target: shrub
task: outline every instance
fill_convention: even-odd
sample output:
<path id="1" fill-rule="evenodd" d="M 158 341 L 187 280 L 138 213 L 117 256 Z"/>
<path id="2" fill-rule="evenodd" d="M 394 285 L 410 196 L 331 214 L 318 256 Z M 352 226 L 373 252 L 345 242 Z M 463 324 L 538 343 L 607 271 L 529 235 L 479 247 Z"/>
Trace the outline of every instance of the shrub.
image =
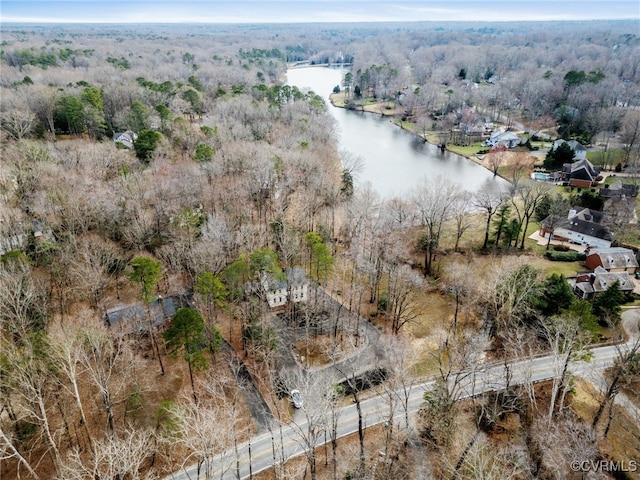
<path id="1" fill-rule="evenodd" d="M 554 261 L 568 261 L 566 262 L 575 261 L 579 261 L 583 260 L 587 257 L 584 252 L 569 251 L 548 251 L 544 254 L 549 260 Z"/>
<path id="2" fill-rule="evenodd" d="M 156 148 L 158 143 L 162 136 L 159 132 L 148 130 L 143 130 L 139 133 L 138 137 L 134 143 L 134 149 L 137 157 L 142 161 L 146 163 L 150 161 L 152 155 Z"/>
<path id="3" fill-rule="evenodd" d="M 199 143 L 196 147 L 194 157 L 195 160 L 201 163 L 211 161 L 214 153 L 214 149 L 208 145 L 203 143 Z"/>

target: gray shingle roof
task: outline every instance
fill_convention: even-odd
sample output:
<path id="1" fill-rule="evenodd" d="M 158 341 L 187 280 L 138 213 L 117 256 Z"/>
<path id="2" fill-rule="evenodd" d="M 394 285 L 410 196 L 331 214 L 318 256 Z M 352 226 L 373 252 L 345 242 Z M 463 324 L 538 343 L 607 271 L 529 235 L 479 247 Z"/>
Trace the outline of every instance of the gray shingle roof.
<path id="1" fill-rule="evenodd" d="M 623 292 L 630 292 L 634 290 L 635 285 L 630 275 L 626 272 L 607 272 L 603 267 L 597 267 L 594 272 L 589 274 L 584 281 L 576 282 L 575 287 L 586 293 L 591 294 L 599 293 L 605 291 L 618 280 L 620 288 Z"/>
<path id="2" fill-rule="evenodd" d="M 141 303 L 135 303 L 137 304 L 123 305 L 107 310 L 106 320 L 109 325 L 113 327 L 126 323 L 147 322 L 147 307 Z M 159 325 L 163 323 L 165 319 L 176 313 L 176 306 L 173 297 L 168 297 L 161 300 L 157 300 L 150 303 L 149 307 L 152 318 L 153 325 Z"/>
<path id="3" fill-rule="evenodd" d="M 599 257 L 603 267 L 608 270 L 610 269 L 629 268 L 636 268 L 639 266 L 635 255 L 633 251 L 629 249 L 620 247 L 614 247 L 606 249 L 593 249 L 589 251 L 588 257 L 595 255 Z"/>
<path id="4" fill-rule="evenodd" d="M 635 197 L 638 195 L 639 189 L 638 185 L 628 184 L 624 184 L 620 181 L 616 181 L 610 185 L 603 187 L 599 191 L 604 198 L 625 197 Z"/>
<path id="5" fill-rule="evenodd" d="M 559 226 L 575 232 L 610 241 L 613 241 L 613 235 L 605 224 L 606 220 L 605 214 L 599 211 L 577 206 L 571 208 L 576 214 L 563 221 Z"/>

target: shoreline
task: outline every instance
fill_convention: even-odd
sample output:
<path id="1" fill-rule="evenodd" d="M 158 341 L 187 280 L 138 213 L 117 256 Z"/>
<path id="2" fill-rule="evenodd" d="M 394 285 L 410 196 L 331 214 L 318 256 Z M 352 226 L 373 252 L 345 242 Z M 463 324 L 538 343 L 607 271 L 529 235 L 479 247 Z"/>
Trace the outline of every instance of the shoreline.
<path id="1" fill-rule="evenodd" d="M 384 111 L 382 103 L 378 102 L 367 106 L 363 106 L 356 110 L 363 112 L 388 117 L 390 122 L 403 130 L 416 136 L 426 142 L 436 147 L 467 159 L 493 173 L 492 169 L 488 168 L 478 156 L 478 154 L 469 155 L 451 150 L 445 144 L 444 148 L 439 144 L 429 140 L 428 135 L 417 133 L 404 127 L 402 121 L 398 122 L 394 121 L 398 116 L 397 108 Z M 342 92 L 337 94 L 332 92 L 329 96 L 329 100 L 335 108 L 347 109 L 345 105 L 336 105 L 336 96 L 344 100 L 344 95 Z M 498 173 L 497 176 L 510 183 L 509 179 Z"/>

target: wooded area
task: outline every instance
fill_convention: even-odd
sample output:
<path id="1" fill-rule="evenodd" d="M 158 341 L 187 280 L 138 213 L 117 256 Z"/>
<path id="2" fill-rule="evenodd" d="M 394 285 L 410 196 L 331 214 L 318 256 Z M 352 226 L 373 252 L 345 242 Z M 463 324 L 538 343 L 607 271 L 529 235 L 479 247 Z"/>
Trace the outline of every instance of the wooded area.
<path id="1" fill-rule="evenodd" d="M 468 143 L 474 135 L 464 129 L 484 120 L 509 127 L 518 121 L 537 134 L 579 141 L 603 152 L 602 167 L 612 169 L 607 154 L 617 151 L 621 172 L 635 183 L 640 153 L 640 66 L 638 21 L 493 24 L 416 24 L 202 25 L 2 25 L 0 99 L 0 477 L 33 479 L 152 479 L 195 465 L 204 479 L 220 475 L 220 454 L 230 472 L 239 460 L 238 445 L 262 430 L 272 433 L 273 465 L 263 478 L 571 478 L 571 461 L 610 460 L 626 462 L 640 458 L 637 393 L 640 386 L 639 340 L 628 350 L 620 348 L 614 366 L 600 376 L 601 390 L 591 394 L 569 368 L 570 362 L 587 357 L 591 344 L 627 339 L 621 306 L 638 300 L 614 284 L 593 300 L 577 299 L 558 265 L 581 272 L 583 263 L 550 261 L 528 241 L 534 223 L 563 216 L 571 205 L 593 206 L 593 195 L 529 180 L 529 171 L 514 169 L 507 192 L 488 186 L 468 193 L 450 178 L 428 178 L 402 196 L 387 200 L 357 182 L 359 161 L 338 150 L 333 122 L 322 96 L 284 84 L 287 68 L 297 63 L 348 63 L 350 71 L 338 88 L 348 109 L 368 103 L 396 108 L 400 122 L 418 134 L 443 135 L 444 143 Z M 506 387 L 463 401 L 458 387 L 489 361 L 504 362 Z M 555 372 L 553 381 L 510 383 L 507 365 L 513 358 L 548 354 Z M 366 394 L 385 397 L 389 417 L 383 427 L 367 429 L 360 408 Z M 618 239 L 638 240 L 634 196 L 628 210 L 618 206 L 611 227 Z M 282 439 L 282 425 L 297 427 L 306 447 L 305 463 L 287 462 Z M 337 439 L 338 408 L 354 403 L 360 419 L 357 439 Z M 408 409 L 409 392 L 420 380 L 437 378 L 416 416 Z M 620 409 L 614 401 L 620 393 L 634 398 L 635 410 Z M 305 405 L 296 410 L 288 399 L 292 387 L 301 390 Z"/>

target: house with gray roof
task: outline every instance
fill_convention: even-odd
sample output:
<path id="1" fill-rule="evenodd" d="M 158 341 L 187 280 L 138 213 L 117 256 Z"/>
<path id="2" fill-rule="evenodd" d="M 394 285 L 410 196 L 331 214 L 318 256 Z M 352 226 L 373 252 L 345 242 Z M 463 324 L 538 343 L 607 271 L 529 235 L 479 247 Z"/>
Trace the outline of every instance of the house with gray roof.
<path id="1" fill-rule="evenodd" d="M 180 302 L 177 297 L 169 297 L 165 298 L 159 297 L 158 299 L 150 303 L 148 307 L 142 302 L 133 304 L 121 305 L 107 310 L 105 318 L 105 323 L 110 327 L 117 329 L 122 329 L 128 332 L 140 332 L 148 330 L 149 320 L 150 315 L 152 325 L 156 328 L 160 328 L 166 320 L 175 314 L 177 310 L 177 306 Z"/>
<path id="2" fill-rule="evenodd" d="M 569 141 L 562 139 L 558 139 L 553 144 L 553 148 L 554 150 L 564 143 L 568 144 L 574 152 L 574 161 L 586 160 L 587 151 L 586 147 L 585 147 L 575 140 L 569 140 Z"/>
<path id="3" fill-rule="evenodd" d="M 612 247 L 608 248 L 589 249 L 585 252 L 586 254 L 585 264 L 590 270 L 594 270 L 599 267 L 603 267 L 606 271 L 615 273 L 620 272 L 626 272 L 634 275 L 638 268 L 638 261 L 634 252 L 629 249 L 621 247 Z"/>
<path id="4" fill-rule="evenodd" d="M 625 184 L 620 180 L 608 185 L 604 185 L 599 191 L 602 196 L 605 200 L 618 198 L 623 199 L 630 198 L 634 198 L 638 196 L 639 190 L 639 186 L 632 184 Z"/>
<path id="5" fill-rule="evenodd" d="M 272 275 L 264 273 L 262 277 L 262 286 L 269 306 L 273 309 L 285 306 L 288 302 L 298 303 L 307 301 L 308 295 L 308 282 L 306 274 L 303 268 L 299 267 L 288 269 L 283 279 L 279 279 Z"/>
<path id="6" fill-rule="evenodd" d="M 130 150 L 134 148 L 134 143 L 137 139 L 137 134 L 130 130 L 126 130 L 128 131 L 113 134 L 113 141 L 117 143 L 121 143 L 126 148 Z"/>
<path id="7" fill-rule="evenodd" d="M 561 222 L 552 229 L 550 218 L 544 219 L 541 223 L 540 235 L 546 238 L 551 235 L 553 240 L 563 241 L 581 245 L 599 248 L 610 248 L 615 236 L 606 225 L 607 221 L 606 215 L 602 212 L 578 206 L 574 206 L 570 210 L 566 219 Z"/>
<path id="8" fill-rule="evenodd" d="M 602 267 L 597 267 L 593 272 L 577 275 L 574 281 L 570 282 L 574 292 L 580 299 L 590 299 L 595 297 L 600 293 L 605 291 L 617 281 L 622 292 L 628 294 L 632 293 L 635 287 L 634 282 L 628 272 L 609 272 Z"/>
<path id="9" fill-rule="evenodd" d="M 598 177 L 600 173 L 600 167 L 597 168 L 585 158 L 571 163 L 567 163 L 563 165 L 562 173 L 564 181 L 568 181 L 569 185 L 584 188 L 589 188 L 595 185 L 597 182 Z"/>
<path id="10" fill-rule="evenodd" d="M 502 145 L 508 148 L 513 148 L 521 144 L 521 139 L 515 134 L 511 132 L 494 131 L 488 139 L 483 142 L 483 146 L 497 147 Z"/>

